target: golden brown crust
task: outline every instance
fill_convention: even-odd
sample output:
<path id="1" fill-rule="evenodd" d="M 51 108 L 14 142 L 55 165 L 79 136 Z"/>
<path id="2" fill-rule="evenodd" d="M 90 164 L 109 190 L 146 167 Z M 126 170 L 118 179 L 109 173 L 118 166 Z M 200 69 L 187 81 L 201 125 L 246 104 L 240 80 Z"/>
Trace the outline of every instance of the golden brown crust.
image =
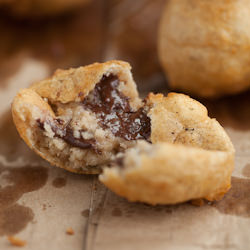
<path id="1" fill-rule="evenodd" d="M 54 118 L 55 115 L 50 106 L 44 99 L 45 97 L 49 103 L 63 103 L 78 102 L 82 101 L 87 94 L 95 87 L 95 84 L 99 82 L 104 74 L 113 73 L 117 75 L 121 81 L 126 81 L 126 87 L 123 91 L 131 100 L 131 104 L 135 107 L 140 104 L 136 87 L 131 74 L 129 64 L 121 61 L 110 61 L 105 63 L 96 63 L 88 66 L 75 69 L 65 70 L 58 70 L 51 78 L 34 84 L 28 89 L 21 90 L 14 99 L 12 106 L 12 113 L 14 122 L 20 135 L 30 148 L 53 165 L 63 168 L 72 172 L 80 173 L 95 174 L 100 173 L 100 168 L 96 167 L 77 169 L 70 166 L 66 166 L 64 162 L 60 159 L 40 150 L 32 139 L 32 134 L 34 130 L 31 125 L 38 119 L 43 121 L 48 117 Z"/>
<path id="2" fill-rule="evenodd" d="M 167 143 L 158 143 L 150 145 L 140 145 L 133 149 L 129 149 L 125 154 L 125 164 L 122 169 L 116 168 L 105 168 L 104 173 L 100 176 L 100 180 L 109 188 L 116 193 L 126 198 L 131 201 L 136 201 L 145 202 L 151 204 L 173 204 L 199 198 L 204 198 L 208 200 L 216 200 L 221 199 L 224 194 L 228 191 L 231 185 L 231 175 L 234 163 L 233 155 L 226 152 L 212 151 L 202 149 Z M 140 149 L 144 147 L 149 147 L 144 151 Z M 133 152 L 136 148 L 139 152 Z"/>
<path id="3" fill-rule="evenodd" d="M 114 167 L 105 169 L 100 179 L 105 185 L 118 194 L 132 201 L 140 201 L 152 204 L 172 204 L 193 199 L 201 199 L 216 200 L 221 198 L 230 187 L 232 170 L 234 165 L 234 148 L 226 133 L 217 121 L 208 117 L 207 110 L 203 105 L 187 96 L 182 94 L 171 93 L 166 97 L 160 94 L 155 95 L 151 93 L 146 100 L 145 108 L 151 120 L 151 144 L 144 141 L 138 143 L 132 148 L 124 152 L 124 168 Z M 136 91 L 136 86 L 131 75 L 129 64 L 118 61 L 112 61 L 102 64 L 96 64 L 66 71 L 57 71 L 53 77 L 33 85 L 28 89 L 21 90 L 14 99 L 12 106 L 13 118 L 19 133 L 26 143 L 37 153 L 52 164 L 77 173 L 99 173 L 100 166 L 89 167 L 80 161 L 82 168 L 73 167 L 74 161 L 70 161 L 67 166 L 57 153 L 51 154 L 39 148 L 32 138 L 37 131 L 32 128 L 37 126 L 37 120 L 45 121 L 48 117 L 52 119 L 57 118 L 49 104 L 60 104 L 59 108 L 64 109 L 66 104 L 74 107 L 82 101 L 101 79 L 103 75 L 112 74 L 118 75 L 120 82 L 125 81 L 125 85 L 121 84 L 122 90 L 130 99 L 131 104 L 136 108 L 140 107 L 141 102 Z M 46 130 L 46 135 L 50 139 L 50 135 L 53 131 Z M 78 113 L 80 111 L 74 108 L 74 112 Z M 51 148 L 49 144 L 44 148 Z M 93 157 L 98 158 L 97 153 Z"/>
<path id="4" fill-rule="evenodd" d="M 170 93 L 165 97 L 161 94 L 156 95 L 151 93 L 147 99 L 147 104 L 151 106 L 149 113 L 151 120 L 151 140 L 153 143 L 164 142 L 187 145 L 188 146 L 197 147 L 209 150 L 216 150 L 234 152 L 233 146 L 229 138 L 224 130 L 216 120 L 209 117 L 206 107 L 197 101 L 184 94 Z"/>
<path id="5" fill-rule="evenodd" d="M 193 94 L 207 97 L 212 96 L 218 96 L 240 92 L 250 87 L 250 65 L 248 55 L 250 51 L 250 35 L 249 28 L 250 2 L 246 0 L 240 1 L 224 0 L 220 1 L 214 0 L 209 1 L 203 0 L 169 0 L 164 9 L 159 31 L 158 44 L 158 51 L 162 66 L 165 71 L 170 83 L 171 87 Z"/>
<path id="6" fill-rule="evenodd" d="M 54 117 L 54 114 L 49 105 L 35 92 L 30 89 L 24 89 L 19 91 L 12 104 L 12 115 L 14 123 L 17 129 L 19 134 L 26 144 L 40 156 L 44 159 L 50 162 L 51 164 L 61 168 L 63 168 L 69 171 L 81 174 L 95 174 L 99 173 L 99 169 L 92 168 L 92 169 L 88 171 L 79 169 L 75 169 L 67 167 L 63 165 L 56 159 L 45 153 L 40 151 L 36 146 L 31 139 L 32 127 L 31 129 L 30 122 L 31 120 L 35 120 L 32 113 L 31 107 L 38 110 L 39 114 L 37 118 L 41 119 L 45 119 L 46 116 Z M 40 115 L 42 112 L 43 116 Z"/>
<path id="7" fill-rule="evenodd" d="M 37 92 L 41 97 L 48 98 L 52 103 L 57 102 L 66 103 L 76 101 L 82 101 L 87 94 L 94 88 L 95 84 L 99 82 L 104 74 L 108 72 L 112 72 L 118 76 L 121 81 L 127 81 L 127 91 L 124 93 L 129 96 L 133 99 L 138 97 L 136 86 L 133 80 L 131 72 L 130 73 L 131 68 L 129 64 L 125 62 L 112 60 L 105 63 L 96 63 L 83 67 L 73 69 L 65 70 L 57 70 L 52 77 L 42 81 L 36 83 L 31 86 L 31 89 Z"/>
<path id="8" fill-rule="evenodd" d="M 180 94 L 171 93 L 167 96 L 150 94 L 147 99 L 147 103 L 150 107 L 151 126 L 152 130 L 151 135 L 152 145 L 140 141 L 136 147 L 127 151 L 124 157 L 124 167 L 105 168 L 100 180 L 113 191 L 131 201 L 139 201 L 151 204 L 173 204 L 190 200 L 204 198 L 208 200 L 216 200 L 221 198 L 228 190 L 231 184 L 231 176 L 234 164 L 234 148 L 228 136 L 218 122 L 208 117 L 206 108 L 201 104 L 187 96 Z"/>

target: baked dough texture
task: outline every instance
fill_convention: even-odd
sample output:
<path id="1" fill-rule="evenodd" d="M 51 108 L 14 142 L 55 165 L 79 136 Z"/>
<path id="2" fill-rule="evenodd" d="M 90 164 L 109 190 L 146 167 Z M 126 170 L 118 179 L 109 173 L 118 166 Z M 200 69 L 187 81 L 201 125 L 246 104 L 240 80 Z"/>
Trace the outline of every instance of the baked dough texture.
<path id="1" fill-rule="evenodd" d="M 228 136 L 217 121 L 208 117 L 207 109 L 200 103 L 185 95 L 181 94 L 171 93 L 166 97 L 161 94 L 150 93 L 144 101 L 140 99 L 131 73 L 129 64 L 121 61 L 110 61 L 105 63 L 97 63 L 75 69 L 59 70 L 50 78 L 34 84 L 29 88 L 21 90 L 14 99 L 12 106 L 13 120 L 21 137 L 34 151 L 53 165 L 78 173 L 96 174 L 104 170 L 100 177 L 100 181 L 113 191 L 131 201 L 139 201 L 151 204 L 172 204 L 189 200 L 204 198 L 208 200 L 216 200 L 221 198 L 230 187 L 232 170 L 234 165 L 234 148 Z"/>
<path id="2" fill-rule="evenodd" d="M 136 146 L 128 150 L 123 154 L 118 156 L 117 163 L 114 163 L 112 167 L 106 167 L 99 178 L 109 189 L 131 201 L 138 201 L 153 204 L 173 204 L 190 200 L 199 199 L 203 198 L 211 201 L 221 199 L 231 186 L 231 176 L 234 165 L 234 148 L 230 140 L 224 130 L 216 120 L 208 117 L 206 108 L 198 102 L 185 95 L 179 94 L 171 93 L 167 96 L 150 94 L 147 102 L 152 104 L 149 112 L 152 126 L 151 139 L 153 144 L 143 141 L 138 141 Z"/>
<path id="3" fill-rule="evenodd" d="M 63 70 L 59 70 L 50 78 L 40 82 L 33 84 L 30 88 L 21 90 L 14 99 L 12 106 L 13 119 L 19 133 L 28 146 L 53 165 L 64 168 L 70 171 L 80 173 L 99 173 L 101 164 L 108 163 L 117 153 L 133 145 L 134 141 L 125 140 L 111 133 L 110 129 L 103 128 L 99 125 L 98 120 L 94 111 L 86 108 L 82 103 L 88 99 L 94 98 L 93 91 L 98 83 L 102 81 L 103 77 L 108 77 L 114 75 L 119 79 L 119 91 L 129 100 L 129 104 L 133 110 L 138 109 L 142 104 L 138 96 L 137 90 L 131 74 L 129 64 L 119 61 L 111 61 L 104 63 L 96 63 L 88 66 L 75 69 Z M 107 106 L 107 103 L 101 103 L 101 105 Z M 120 100 L 118 96 L 118 105 Z"/>
<path id="4" fill-rule="evenodd" d="M 62 13 L 67 12 L 80 7 L 86 4 L 87 3 L 91 1 L 89 0 L 0 0 L 0 7 L 4 7 L 14 15 L 21 17 L 40 17 L 57 15 Z"/>
<path id="5" fill-rule="evenodd" d="M 163 12 L 159 30 L 158 45 L 158 52 L 161 63 L 169 81 L 171 87 L 194 95 L 206 97 L 213 97 L 237 93 L 245 90 L 250 87 L 250 62 L 249 58 L 250 48 L 250 2 L 246 0 L 237 1 L 231 0 L 169 0 Z"/>

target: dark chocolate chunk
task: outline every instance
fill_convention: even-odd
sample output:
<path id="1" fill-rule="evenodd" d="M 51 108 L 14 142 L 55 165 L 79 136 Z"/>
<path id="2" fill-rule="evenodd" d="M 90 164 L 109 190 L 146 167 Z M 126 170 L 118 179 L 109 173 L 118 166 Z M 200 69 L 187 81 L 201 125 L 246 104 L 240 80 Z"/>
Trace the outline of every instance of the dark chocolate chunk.
<path id="1" fill-rule="evenodd" d="M 90 149 L 92 148 L 96 150 L 95 144 L 95 140 L 93 139 L 89 139 L 87 140 L 81 137 L 79 138 L 74 137 L 73 131 L 68 123 L 66 126 L 63 126 L 63 121 L 59 119 L 56 119 L 52 121 L 47 121 L 43 122 L 42 123 L 40 119 L 37 120 L 38 127 L 44 130 L 44 123 L 46 122 L 50 126 L 52 130 L 55 134 L 55 136 L 62 139 L 70 145 L 74 147 L 76 147 L 84 149 Z"/>
<path id="2" fill-rule="evenodd" d="M 120 82 L 117 76 L 111 74 L 108 76 L 103 76 L 101 80 L 83 101 L 83 107 L 95 113 L 98 119 L 98 124 L 104 129 L 109 129 L 114 135 L 129 141 L 132 140 L 144 139 L 149 141 L 151 130 L 150 118 L 148 117 L 144 108 L 141 108 L 136 111 L 133 111 L 130 105 L 128 97 L 118 90 Z M 92 149 L 98 154 L 102 153 L 97 148 L 95 139 L 76 138 L 70 125 L 70 123 L 64 125 L 64 121 L 60 119 L 55 119 L 53 120 L 48 120 L 44 122 L 37 120 L 38 127 L 44 130 L 44 123 L 48 123 L 57 138 L 61 138 L 71 146 L 86 149 Z M 78 94 L 82 96 L 82 93 Z"/>
<path id="3" fill-rule="evenodd" d="M 142 139 L 149 140 L 151 132 L 151 128 L 150 119 L 147 115 L 143 107 L 136 111 L 133 111 L 130 105 L 129 100 L 123 93 L 118 90 L 118 87 L 120 83 L 118 77 L 112 74 L 108 76 L 103 76 L 100 82 L 96 84 L 95 88 L 90 93 L 83 101 L 84 107 L 94 112 L 99 120 L 99 125 L 105 129 L 109 129 L 116 136 L 118 136 L 126 140 L 135 140 Z"/>
<path id="4" fill-rule="evenodd" d="M 88 139 L 88 140 L 81 138 L 83 137 L 77 138 L 75 138 L 73 134 L 73 130 L 68 126 L 66 126 L 65 131 L 65 135 L 61 138 L 70 145 L 74 147 L 78 147 L 83 149 L 87 149 L 92 148 L 95 143 L 95 140 L 93 139 Z"/>

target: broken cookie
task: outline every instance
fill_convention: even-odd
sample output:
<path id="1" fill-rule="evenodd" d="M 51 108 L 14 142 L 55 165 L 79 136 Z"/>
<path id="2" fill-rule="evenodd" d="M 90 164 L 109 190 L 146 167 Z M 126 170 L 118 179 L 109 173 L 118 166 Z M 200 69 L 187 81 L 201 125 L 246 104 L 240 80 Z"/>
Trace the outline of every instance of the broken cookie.
<path id="1" fill-rule="evenodd" d="M 217 121 L 208 117 L 207 110 L 203 105 L 187 96 L 182 94 L 170 93 L 166 98 L 161 94 L 149 94 L 145 101 L 140 99 L 130 71 L 129 64 L 119 61 L 110 61 L 105 63 L 97 63 L 84 67 L 62 71 L 58 71 L 49 79 L 36 83 L 29 88 L 20 91 L 14 99 L 12 107 L 13 119 L 22 138 L 37 153 L 52 164 L 77 173 L 100 173 L 104 169 L 100 179 L 105 185 L 118 194 L 132 201 L 139 201 L 154 204 L 171 204 L 193 199 L 205 198 L 209 200 L 219 199 L 230 187 L 232 170 L 234 165 L 234 148 L 228 136 Z"/>
<path id="2" fill-rule="evenodd" d="M 138 93 L 130 71 L 130 67 L 128 63 L 117 61 L 112 61 L 102 64 L 97 63 L 89 66 L 63 71 L 57 71 L 52 78 L 36 83 L 28 89 L 21 90 L 15 98 L 12 106 L 13 118 L 20 135 L 29 146 L 41 156 L 52 164 L 77 173 L 100 173 L 100 167 L 104 164 L 108 164 L 117 153 L 121 152 L 134 145 L 135 141 L 139 139 L 150 140 L 150 119 L 147 115 L 147 108 L 138 96 Z"/>
<path id="3" fill-rule="evenodd" d="M 99 178 L 109 189 L 131 201 L 138 201 L 153 204 L 173 204 L 190 200 L 203 198 L 211 201 L 220 199 L 229 189 L 231 185 L 231 176 L 234 165 L 234 148 L 229 138 L 224 130 L 216 120 L 208 117 L 206 108 L 198 102 L 185 95 L 171 93 L 167 96 L 150 94 L 147 99 L 147 103 L 150 107 L 148 114 L 151 120 L 151 141 L 155 144 L 151 144 L 145 141 L 138 141 L 135 147 L 129 149 L 123 154 L 119 154 L 111 166 L 105 167 L 103 173 Z"/>

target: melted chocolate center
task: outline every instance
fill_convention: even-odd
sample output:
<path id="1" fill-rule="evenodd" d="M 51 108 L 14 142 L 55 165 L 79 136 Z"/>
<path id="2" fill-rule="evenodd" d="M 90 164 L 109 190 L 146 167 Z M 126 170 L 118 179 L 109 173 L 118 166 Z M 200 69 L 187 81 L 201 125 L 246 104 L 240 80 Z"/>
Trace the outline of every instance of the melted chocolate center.
<path id="1" fill-rule="evenodd" d="M 136 111 L 133 111 L 130 105 L 128 97 L 118 90 L 118 87 L 120 83 L 118 77 L 113 75 L 103 76 L 101 80 L 83 101 L 84 108 L 92 111 L 97 116 L 99 125 L 104 129 L 108 129 L 116 136 L 118 136 L 128 141 L 142 139 L 149 140 L 151 132 L 150 118 L 148 117 L 144 108 L 141 108 Z M 45 130 L 44 124 L 47 123 L 55 134 L 55 137 L 63 139 L 67 143 L 72 146 L 84 149 L 92 149 L 97 153 L 102 153 L 97 148 L 95 139 L 85 139 L 80 136 L 80 138 L 75 137 L 72 129 L 69 124 L 65 124 L 61 119 L 55 119 L 52 121 L 41 122 L 38 118 L 37 123 L 39 128 Z"/>
<path id="2" fill-rule="evenodd" d="M 84 149 L 89 149 L 91 148 L 96 149 L 95 144 L 95 140 L 93 139 L 89 139 L 87 140 L 81 137 L 79 138 L 74 137 L 73 131 L 70 126 L 69 124 L 65 126 L 63 126 L 63 121 L 59 119 L 57 119 L 52 122 L 50 121 L 46 121 L 46 123 L 50 126 L 52 130 L 55 134 L 55 136 L 62 139 L 70 145 L 74 147 L 76 147 Z M 44 126 L 44 122 L 42 122 L 39 120 L 41 119 L 37 120 L 38 126 L 43 130 L 45 130 Z"/>
<path id="3" fill-rule="evenodd" d="M 120 83 L 118 77 L 113 75 L 103 76 L 101 80 L 90 93 L 83 101 L 84 107 L 94 112 L 99 120 L 99 124 L 103 129 L 108 129 L 116 136 L 118 136 L 126 140 L 135 140 L 142 139 L 149 140 L 150 134 L 151 132 L 150 119 L 147 115 L 145 110 L 141 108 L 136 111 L 133 111 L 130 105 L 129 100 L 123 93 L 118 90 L 118 87 Z"/>

